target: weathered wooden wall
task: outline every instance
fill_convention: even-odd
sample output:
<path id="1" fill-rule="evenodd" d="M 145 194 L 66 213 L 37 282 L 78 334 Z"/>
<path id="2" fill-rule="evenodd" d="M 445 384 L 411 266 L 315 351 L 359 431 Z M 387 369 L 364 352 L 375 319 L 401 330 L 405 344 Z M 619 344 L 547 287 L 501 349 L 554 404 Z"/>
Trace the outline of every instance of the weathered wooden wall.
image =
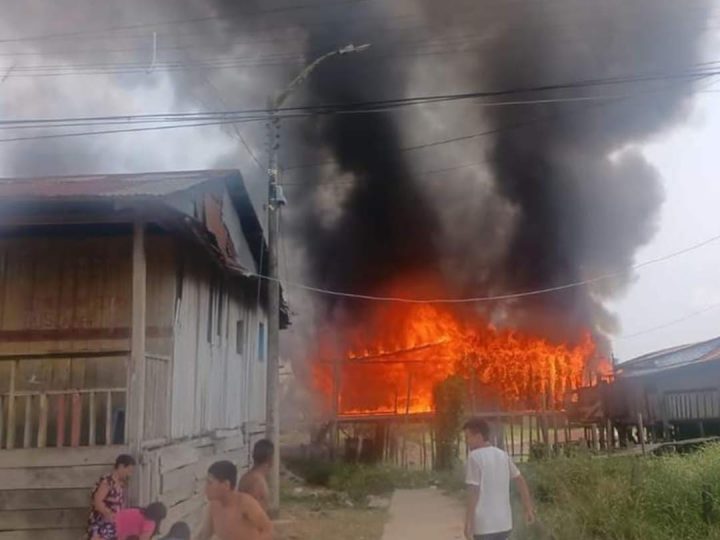
<path id="1" fill-rule="evenodd" d="M 243 470 L 248 464 L 251 444 L 262 436 L 265 413 L 266 345 L 267 325 L 256 283 L 221 272 L 211 261 L 208 253 L 177 238 L 156 232 L 147 235 L 147 325 L 144 445 L 137 481 L 143 502 L 161 499 L 171 508 L 168 523 L 182 518 L 197 526 L 204 506 L 203 484 L 207 468 L 215 459 L 231 459 Z M 131 238 L 129 229 L 120 227 L 93 238 L 54 230 L 51 235 L 26 234 L 21 237 L 0 236 L 0 434 L 6 433 L 11 371 L 15 373 L 12 392 L 36 392 L 28 402 L 44 403 L 47 392 L 69 392 L 50 404 L 46 445 L 75 446 L 110 444 L 106 389 L 113 388 L 112 410 L 124 411 L 131 314 Z M 86 523 L 90 490 L 99 475 L 109 469 L 120 448 L 113 445 L 86 448 L 46 448 L 0 451 L 0 540 L 79 538 Z M 15 440 L 40 444 L 39 409 L 15 410 Z M 245 260 L 251 256 L 237 219 L 222 222 Z M 71 401 L 75 410 L 68 409 L 67 425 L 57 430 L 62 415 L 53 412 Z M 33 428 L 25 429 L 25 418 L 29 418 Z M 82 409 L 81 421 L 73 420 Z"/>
<path id="2" fill-rule="evenodd" d="M 262 348 L 258 344 L 260 324 L 266 325 L 265 315 L 258 309 L 257 288 L 223 276 L 190 251 L 183 251 L 180 264 L 176 313 L 173 373 L 173 392 L 171 437 L 175 439 L 204 434 L 214 429 L 241 428 L 247 421 L 264 422 L 265 400 L 265 360 L 259 357 Z"/>
<path id="3" fill-rule="evenodd" d="M 123 447 L 100 447 L 98 448 L 7 450 L 0 452 L 0 540 L 79 540 L 84 532 L 89 510 L 91 489 L 100 476 L 110 471 L 117 455 L 126 451 Z"/>
<path id="4" fill-rule="evenodd" d="M 0 425 L 8 423 L 11 379 L 13 383 L 13 392 L 22 396 L 15 400 L 15 441 L 23 441 L 27 393 L 33 394 L 28 403 L 32 437 L 30 445 L 35 447 L 41 396 L 47 393 L 88 389 L 124 389 L 126 385 L 130 308 L 130 240 L 128 234 L 118 233 L 100 237 L 44 236 L 0 237 Z M 156 234 L 148 236 L 148 400 L 152 406 L 147 408 L 146 438 L 166 436 L 169 430 L 169 389 L 172 356 L 176 265 L 174 244 L 171 237 Z M 105 393 L 101 391 L 92 407 L 88 393 L 81 395 L 82 423 L 80 444 L 91 444 L 89 416 L 93 407 L 96 434 L 105 427 Z M 49 413 L 48 425 L 50 444 L 57 440 L 57 407 L 64 406 L 70 415 L 69 394 L 64 403 L 54 394 L 48 397 Z M 112 411 L 125 410 L 125 396 L 123 391 L 113 393 Z M 64 425 L 68 431 L 63 441 L 70 443 L 71 418 Z M 14 368 L 15 378 L 9 377 Z"/>
<path id="5" fill-rule="evenodd" d="M 149 235 L 147 239 L 147 311 L 146 319 L 148 330 L 146 352 L 144 440 L 151 440 L 169 436 L 170 426 L 171 383 L 173 366 L 173 331 L 176 300 L 177 265 L 177 248 L 175 239 L 169 236 L 157 236 Z"/>
<path id="6" fill-rule="evenodd" d="M 168 508 L 165 530 L 178 520 L 186 521 L 195 532 L 201 524 L 206 502 L 204 490 L 208 467 L 216 460 L 229 460 L 236 464 L 241 471 L 247 468 L 248 456 L 246 438 L 241 430 L 219 430 L 210 435 L 173 443 L 159 448 L 146 450 L 144 460 L 147 465 L 143 479 L 147 491 L 150 495 L 149 499 L 162 501 Z"/>

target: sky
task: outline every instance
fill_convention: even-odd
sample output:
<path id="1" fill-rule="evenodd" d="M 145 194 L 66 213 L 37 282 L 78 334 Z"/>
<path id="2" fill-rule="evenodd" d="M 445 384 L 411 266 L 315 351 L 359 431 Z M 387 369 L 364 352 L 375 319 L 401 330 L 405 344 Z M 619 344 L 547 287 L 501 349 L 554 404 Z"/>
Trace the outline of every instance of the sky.
<path id="1" fill-rule="evenodd" d="M 684 249 L 720 234 L 720 187 L 718 163 L 718 142 L 720 138 L 720 86 L 715 79 L 695 97 L 692 113 L 686 121 L 642 145 L 642 152 L 660 171 L 665 191 L 665 201 L 662 207 L 657 232 L 650 243 L 637 252 L 636 259 L 640 263 Z M 699 249 L 638 271 L 636 278 L 625 294 L 607 305 L 620 316 L 621 334 L 613 339 L 614 356 L 621 362 L 639 355 L 665 348 L 720 336 L 720 240 Z M 713 34 L 707 45 L 707 59 L 720 58 L 720 40 Z"/>

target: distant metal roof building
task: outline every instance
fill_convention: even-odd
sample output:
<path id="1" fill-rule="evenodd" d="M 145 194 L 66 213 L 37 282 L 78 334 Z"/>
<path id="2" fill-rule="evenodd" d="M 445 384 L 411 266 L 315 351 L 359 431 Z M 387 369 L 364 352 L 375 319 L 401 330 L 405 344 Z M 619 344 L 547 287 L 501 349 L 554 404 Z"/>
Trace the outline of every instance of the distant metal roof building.
<path id="1" fill-rule="evenodd" d="M 621 377 L 630 377 L 646 375 L 711 361 L 720 360 L 720 336 L 706 341 L 670 348 L 640 356 L 619 365 L 616 370 L 616 374 Z"/>

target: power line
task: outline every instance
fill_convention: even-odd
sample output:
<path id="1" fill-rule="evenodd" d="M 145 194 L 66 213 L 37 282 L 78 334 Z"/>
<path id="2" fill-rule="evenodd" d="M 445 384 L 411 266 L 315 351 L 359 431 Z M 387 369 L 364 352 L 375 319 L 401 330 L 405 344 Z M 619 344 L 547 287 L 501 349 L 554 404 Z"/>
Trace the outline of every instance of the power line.
<path id="1" fill-rule="evenodd" d="M 126 115 L 112 115 L 92 117 L 48 118 L 1 120 L 0 126 L 15 126 L 33 124 L 46 124 L 70 122 L 98 122 L 147 120 L 154 121 L 185 121 L 189 119 L 196 119 L 243 117 L 247 115 L 267 115 L 274 113 L 281 118 L 283 114 L 308 112 L 315 114 L 347 114 L 369 112 L 380 112 L 406 106 L 464 101 L 533 93 L 542 93 L 556 90 L 583 89 L 612 85 L 680 79 L 685 82 L 694 82 L 701 79 L 720 75 L 720 70 L 700 70 L 679 73 L 591 79 L 545 85 L 514 88 L 502 90 L 468 92 L 453 94 L 443 94 L 358 102 L 283 107 L 274 111 L 264 108 L 186 113 L 161 113 Z M 572 96 L 554 98 L 524 99 L 501 101 L 485 101 L 475 104 L 482 106 L 505 106 L 620 99 L 649 93 L 645 90 L 635 94 Z"/>
<path id="2" fill-rule="evenodd" d="M 454 166 L 431 170 L 420 171 L 412 174 L 415 176 L 428 176 L 450 172 L 475 167 L 492 161 L 491 158 Z M 331 181 L 309 182 L 282 182 L 282 186 L 294 186 L 311 187 L 319 185 L 339 185 L 346 184 L 350 185 L 358 183 L 356 180 L 338 181 L 329 180 Z"/>
<path id="3" fill-rule="evenodd" d="M 204 127 L 215 126 L 265 120 L 266 116 L 255 118 L 222 120 L 174 125 L 153 126 L 141 128 L 131 128 L 112 130 L 105 130 L 37 135 L 29 136 L 5 138 L 0 138 L 0 142 L 14 142 L 63 138 L 67 138 L 96 135 L 113 134 L 143 132 L 165 130 L 171 129 Z"/>
<path id="4" fill-rule="evenodd" d="M 559 116 L 571 116 L 567 113 L 559 112 L 540 116 L 533 119 L 491 129 L 471 134 L 409 146 L 402 147 L 397 151 L 405 152 L 435 147 L 452 143 L 460 142 L 521 128 L 540 123 L 553 119 Z M 286 172 L 304 169 L 334 165 L 338 162 L 334 160 L 327 160 L 318 162 L 293 165 L 285 168 Z M 449 170 L 487 163 L 488 159 L 477 162 L 452 168 Z M 287 182 L 282 185 L 309 185 L 305 182 Z M 709 86 L 700 91 L 704 93 L 718 93 L 718 90 L 708 90 Z M 421 172 L 418 174 L 433 174 L 437 172 L 444 172 L 444 169 L 439 171 L 429 171 Z M 340 181 L 336 183 L 355 183 L 351 181 L 344 182 Z M 623 97 L 635 97 L 631 94 Z M 714 64 L 718 62 L 703 63 L 706 64 Z M 587 111 L 576 111 L 576 114 Z M 319 182 L 322 183 L 333 183 L 331 182 Z M 606 105 L 601 103 L 599 106 Z"/>
<path id="5" fill-rule="evenodd" d="M 634 333 L 621 336 L 615 339 L 622 340 L 631 339 L 669 327 L 716 309 L 720 308 L 720 303 L 715 303 L 681 317 L 656 326 L 651 327 Z"/>
<path id="6" fill-rule="evenodd" d="M 223 15 L 208 16 L 185 19 L 126 25 L 111 26 L 102 29 L 85 31 L 65 32 L 13 38 L 0 39 L 0 44 L 26 42 L 30 42 L 98 35 L 104 36 L 108 33 L 112 32 L 169 26 L 199 23 L 220 20 L 229 20 L 233 18 Z M 317 2 L 310 4 L 262 9 L 258 9 L 248 14 L 243 14 L 242 17 L 255 16 L 277 15 L 278 13 L 296 11 L 307 9 L 337 7 L 369 2 L 375 0 L 343 0 L 335 2 Z"/>
<path id="7" fill-rule="evenodd" d="M 161 122 L 173 124 L 140 128 L 133 128 L 52 134 L 19 137 L 1 138 L 0 142 L 10 142 L 119 133 L 126 133 L 189 127 L 197 127 L 266 120 L 272 112 L 266 109 L 253 109 L 249 110 L 201 112 L 197 113 L 167 113 L 117 116 L 5 120 L 0 122 L 0 128 L 11 129 L 31 127 L 39 128 L 78 127 L 82 125 L 94 126 L 141 123 L 157 123 Z M 320 115 L 361 114 L 380 113 L 411 106 L 464 101 L 496 96 L 564 88 L 588 88 L 589 82 L 581 82 L 511 90 L 430 96 L 377 101 L 359 102 L 346 105 L 323 105 L 280 108 L 273 118 L 299 118 Z M 622 99 L 633 97 L 633 93 L 623 95 L 587 96 L 541 99 L 529 99 L 506 101 L 476 102 L 476 106 L 488 107 L 577 102 L 582 101 L 602 101 Z M 689 83 L 699 79 L 720 75 L 720 71 L 706 71 L 686 76 Z M 640 77 L 637 81 L 646 81 L 649 77 Z M 619 81 L 622 85 L 631 81 L 627 79 Z M 601 79 L 599 84 L 613 84 Z M 645 91 L 635 95 L 643 95 L 649 93 Z M 207 120 L 201 123 L 193 123 L 201 120 Z"/>
<path id="8" fill-rule="evenodd" d="M 329 296 L 369 301 L 414 304 L 463 304 L 500 301 L 543 295 L 597 283 L 605 280 L 612 279 L 643 268 L 669 260 L 701 248 L 720 240 L 720 234 L 678 251 L 628 267 L 622 270 L 609 273 L 589 279 L 569 283 L 557 286 L 521 292 L 497 295 L 463 298 L 449 298 L 415 299 L 410 298 L 378 296 L 355 293 L 336 291 L 299 283 L 278 279 L 274 279 L 258 274 L 251 274 L 251 276 L 260 279 L 276 281 L 286 287 L 292 287 Z"/>
<path id="9" fill-rule="evenodd" d="M 559 115 L 556 113 L 531 120 L 516 123 L 475 133 L 409 146 L 399 148 L 399 152 L 408 152 L 465 141 L 472 140 L 481 137 L 492 135 L 510 130 L 537 124 Z M 324 160 L 326 161 L 294 165 L 285 168 L 284 171 L 291 171 L 333 165 L 337 162 L 333 160 Z"/>

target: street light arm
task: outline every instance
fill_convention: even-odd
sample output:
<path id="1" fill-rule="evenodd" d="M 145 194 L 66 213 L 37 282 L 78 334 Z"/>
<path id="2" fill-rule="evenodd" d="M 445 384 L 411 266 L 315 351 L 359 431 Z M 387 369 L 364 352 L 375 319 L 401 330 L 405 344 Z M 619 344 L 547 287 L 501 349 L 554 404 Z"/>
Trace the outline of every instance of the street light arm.
<path id="1" fill-rule="evenodd" d="M 365 44 L 358 46 L 351 44 L 329 52 L 319 57 L 304 68 L 289 84 L 286 89 L 277 96 L 273 103 L 273 108 L 276 109 L 280 108 L 291 93 L 306 80 L 317 67 L 326 60 L 332 57 L 357 52 L 361 52 L 369 48 L 371 44 Z"/>

